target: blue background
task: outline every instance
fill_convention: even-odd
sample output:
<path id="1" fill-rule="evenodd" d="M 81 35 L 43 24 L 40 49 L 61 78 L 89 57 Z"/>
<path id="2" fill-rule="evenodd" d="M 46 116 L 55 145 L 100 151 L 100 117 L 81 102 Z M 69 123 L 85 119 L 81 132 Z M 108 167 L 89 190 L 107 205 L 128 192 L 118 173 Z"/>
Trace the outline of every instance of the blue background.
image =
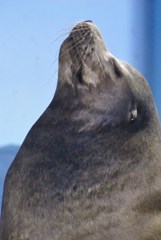
<path id="1" fill-rule="evenodd" d="M 0 147 L 9 144 L 21 144 L 27 133 L 33 124 L 49 104 L 54 94 L 57 80 L 58 65 L 57 62 L 59 49 L 61 44 L 75 23 L 79 21 L 90 19 L 94 21 L 98 26 L 103 36 L 107 46 L 115 56 L 128 62 L 137 68 L 145 77 L 149 82 L 154 95 L 160 116 L 161 116 L 161 83 L 160 79 L 161 75 L 161 0 L 120 0 L 102 0 L 98 1 L 94 0 L 82 0 L 78 1 L 72 0 L 65 1 L 61 0 L 57 1 L 51 0 L 0 0 L 0 102 Z"/>

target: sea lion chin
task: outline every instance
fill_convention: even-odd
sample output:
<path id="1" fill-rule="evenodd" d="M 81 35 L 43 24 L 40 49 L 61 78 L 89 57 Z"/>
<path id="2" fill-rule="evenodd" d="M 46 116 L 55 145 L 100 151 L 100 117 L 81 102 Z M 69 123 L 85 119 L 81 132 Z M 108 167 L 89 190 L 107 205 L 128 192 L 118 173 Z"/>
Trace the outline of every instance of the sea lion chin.
<path id="1" fill-rule="evenodd" d="M 54 98 L 48 107 L 29 132 L 23 143 L 6 176 L 3 195 L 2 214 L 0 236 L 1 240 L 78 240 L 144 240 L 161 239 L 161 204 L 160 200 L 161 194 L 161 127 L 152 94 L 148 84 L 141 74 L 130 65 L 114 57 L 107 48 L 96 25 L 91 20 L 76 24 L 69 35 L 62 44 L 59 55 L 59 62 L 58 83 Z"/>

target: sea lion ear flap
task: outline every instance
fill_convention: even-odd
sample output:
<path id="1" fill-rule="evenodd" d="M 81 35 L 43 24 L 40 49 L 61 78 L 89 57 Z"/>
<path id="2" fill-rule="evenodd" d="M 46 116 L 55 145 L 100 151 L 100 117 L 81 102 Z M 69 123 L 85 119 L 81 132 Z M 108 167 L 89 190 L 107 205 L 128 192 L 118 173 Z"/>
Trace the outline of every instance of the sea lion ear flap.
<path id="1" fill-rule="evenodd" d="M 114 72 L 117 76 L 117 77 L 121 78 L 123 74 L 121 68 L 119 64 L 115 58 L 111 58 L 110 61 L 113 67 Z"/>

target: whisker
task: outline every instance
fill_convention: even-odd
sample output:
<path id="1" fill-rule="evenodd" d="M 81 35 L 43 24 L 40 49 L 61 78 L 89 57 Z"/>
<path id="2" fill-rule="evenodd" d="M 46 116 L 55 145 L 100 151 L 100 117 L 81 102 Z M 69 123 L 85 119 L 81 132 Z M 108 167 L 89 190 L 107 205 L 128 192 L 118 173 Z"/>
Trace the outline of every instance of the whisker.
<path id="1" fill-rule="evenodd" d="M 79 44 L 85 39 L 83 38 L 81 38 L 80 41 L 74 44 L 69 48 L 68 49 L 68 50 L 64 52 L 64 53 L 60 55 L 60 59 L 65 55 L 67 51 L 69 51 L 73 48 L 77 46 Z M 63 37 L 70 34 L 71 33 L 71 30 L 70 32 L 68 28 L 68 32 L 63 33 L 57 37 L 52 41 L 52 45 L 54 43 L 62 37 Z M 51 66 L 55 64 L 58 60 L 58 58 L 59 57 L 55 56 L 53 62 L 52 61 Z M 80 30 L 80 28 L 73 30 L 72 31 L 73 32 L 79 32 Z M 84 30 L 88 29 L 89 28 L 84 28 Z M 86 36 L 85 34 L 84 38 Z M 63 31 L 62 29 L 61 31 Z M 73 29 L 73 26 L 72 27 Z"/>
<path id="2" fill-rule="evenodd" d="M 68 52 L 77 46 L 84 41 L 84 40 L 88 33 L 87 33 L 82 37 L 84 38 L 82 38 L 77 42 L 76 42 L 73 44 L 72 45 L 69 49 L 68 47 L 68 50 L 64 52 L 64 53 L 59 56 L 60 58 L 60 59 Z M 68 44 L 71 45 L 71 43 Z"/>
<path id="3" fill-rule="evenodd" d="M 81 27 L 80 27 L 76 29 L 69 29 L 71 30 L 67 29 L 69 30 L 58 35 L 60 36 L 56 37 L 54 40 L 53 39 L 51 43 L 53 44 L 62 37 L 67 36 L 68 36 L 72 33 L 74 33 L 79 32 Z M 88 30 L 89 28 L 88 27 L 84 27 L 83 30 Z"/>
<path id="4" fill-rule="evenodd" d="M 72 26 L 74 25 L 71 26 L 71 24 L 69 28 L 69 26 L 63 29 L 62 29 L 59 31 L 57 33 L 58 37 L 57 35 L 51 42 L 53 44 L 62 37 L 67 36 L 71 34 L 71 32 L 75 33 L 80 31 L 80 29 L 81 25 L 79 28 L 74 29 L 74 27 L 77 25 Z M 85 30 L 86 30 L 90 29 L 87 27 L 82 28 Z"/>
<path id="5" fill-rule="evenodd" d="M 81 58 L 82 60 L 80 65 L 80 66 L 76 72 L 75 75 L 76 76 L 81 66 L 82 65 L 83 65 L 85 61 L 86 53 L 89 47 L 89 44 L 92 39 L 92 37 L 91 37 L 88 42 L 87 45 L 87 49 L 86 48 L 85 53 L 84 51 L 80 57 L 79 57 L 78 61 L 79 63 Z M 82 58 L 83 54 L 84 56 L 83 60 Z"/>
<path id="6" fill-rule="evenodd" d="M 57 86 L 57 90 L 59 90 L 64 86 L 65 82 L 65 80 L 63 81 L 59 81 Z"/>
<path id="7" fill-rule="evenodd" d="M 68 49 L 59 55 L 59 59 L 61 60 L 65 54 L 75 48 L 79 45 L 84 43 L 87 35 L 89 34 L 89 27 L 83 27 L 83 31 L 81 24 L 79 27 L 78 25 L 76 29 L 73 28 L 69 35 L 69 39 L 71 35 L 72 36 L 73 33 L 76 34 L 78 33 L 79 38 L 80 37 L 79 41 L 73 41 L 73 43 L 70 42 L 70 41 L 66 43 L 66 49 Z M 82 54 L 81 51 L 76 54 L 72 60 L 74 62 L 77 58 L 78 64 L 77 69 L 74 74 L 75 77 L 83 64 L 84 64 L 86 56 L 86 52 L 88 51 L 89 47 L 89 43 L 90 43 L 92 39 L 92 35 L 91 37 L 86 44 L 86 49 L 82 49 Z M 64 78 L 61 82 L 59 80 L 57 88 L 60 89 L 64 86 L 65 82 Z M 86 33 L 82 36 L 81 32 Z M 56 61 L 55 59 L 54 63 Z"/>
<path id="8" fill-rule="evenodd" d="M 53 40 L 52 39 L 51 44 L 53 44 L 61 38 L 68 35 L 69 33 L 70 32 L 65 32 L 61 34 Z"/>

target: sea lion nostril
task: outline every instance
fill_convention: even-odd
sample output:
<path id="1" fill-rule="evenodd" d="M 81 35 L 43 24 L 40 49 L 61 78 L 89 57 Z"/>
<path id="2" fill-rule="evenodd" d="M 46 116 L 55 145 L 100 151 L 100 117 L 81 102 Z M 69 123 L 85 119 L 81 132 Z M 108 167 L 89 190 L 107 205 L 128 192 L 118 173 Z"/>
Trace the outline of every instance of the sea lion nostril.
<path id="1" fill-rule="evenodd" d="M 87 20 L 84 22 L 88 22 L 93 23 L 93 21 L 91 20 Z"/>

